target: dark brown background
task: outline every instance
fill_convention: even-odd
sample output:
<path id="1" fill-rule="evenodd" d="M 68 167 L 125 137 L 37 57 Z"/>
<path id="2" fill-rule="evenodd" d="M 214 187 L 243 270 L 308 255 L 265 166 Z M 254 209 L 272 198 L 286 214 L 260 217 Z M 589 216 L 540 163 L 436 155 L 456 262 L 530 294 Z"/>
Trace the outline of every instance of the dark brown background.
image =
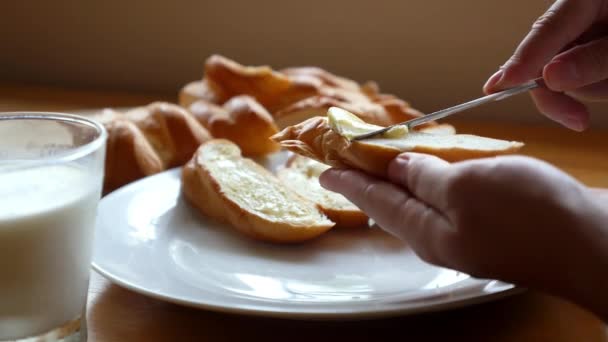
<path id="1" fill-rule="evenodd" d="M 534 21 L 552 1 L 542 0 L 465 0 L 457 1 L 435 0 L 388 0 L 384 1 L 334 0 L 289 1 L 285 0 L 235 1 L 118 1 L 44 1 L 3 1 L 1 5 L 0 41 L 2 45 L 0 56 L 0 80 L 96 88 L 175 93 L 184 82 L 202 77 L 203 60 L 211 53 L 220 53 L 246 64 L 269 64 L 276 67 L 296 65 L 318 65 L 361 81 L 369 79 L 377 80 L 386 91 L 397 93 L 425 112 L 432 111 L 481 95 L 481 87 L 486 78 L 503 63 Z M 490 119 L 547 122 L 535 114 L 527 96 L 521 97 L 475 110 L 468 115 Z M 594 122 L 608 127 L 607 105 L 594 104 Z"/>

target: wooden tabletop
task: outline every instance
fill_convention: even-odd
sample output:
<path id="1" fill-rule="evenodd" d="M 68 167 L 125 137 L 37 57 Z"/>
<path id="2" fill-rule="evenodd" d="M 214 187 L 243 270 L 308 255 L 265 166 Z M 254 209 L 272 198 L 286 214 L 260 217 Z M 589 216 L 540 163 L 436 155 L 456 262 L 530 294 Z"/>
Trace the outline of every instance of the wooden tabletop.
<path id="1" fill-rule="evenodd" d="M 112 284 L 96 273 L 92 272 L 88 310 L 89 342 L 217 341 L 256 340 L 273 341 L 309 341 L 336 339 L 352 341 L 363 341 L 387 339 L 422 341 L 608 341 L 605 325 L 590 313 L 568 302 L 540 293 L 530 291 L 493 302 L 443 312 L 407 317 L 357 322 L 313 322 L 260 318 L 224 314 L 178 306 L 143 296 Z M 561 168 L 589 186 L 608 188 L 608 131 L 593 130 L 583 133 L 574 133 L 553 125 L 547 126 L 453 122 L 459 131 L 526 142 L 524 153 L 543 159 Z M 61 111 L 105 107 L 118 107 L 142 105 L 155 100 L 175 100 L 172 94 L 144 94 L 124 92 L 92 91 L 0 84 L 0 111 L 35 110 Z"/>

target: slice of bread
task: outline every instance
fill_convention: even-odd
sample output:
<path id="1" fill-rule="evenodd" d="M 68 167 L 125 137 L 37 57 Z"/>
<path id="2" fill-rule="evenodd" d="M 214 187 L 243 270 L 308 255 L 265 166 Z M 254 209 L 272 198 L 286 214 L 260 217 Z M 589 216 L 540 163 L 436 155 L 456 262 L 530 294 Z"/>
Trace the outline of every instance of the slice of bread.
<path id="1" fill-rule="evenodd" d="M 324 189 L 319 182 L 319 175 L 330 167 L 312 159 L 298 155 L 293 155 L 288 161 L 285 167 L 277 171 L 277 177 L 287 186 L 295 191 L 302 196 L 315 202 L 327 217 L 332 221 L 336 223 L 336 228 L 353 228 L 367 226 L 368 222 L 368 217 L 357 207 L 343 196 L 337 193 Z"/>
<path id="2" fill-rule="evenodd" d="M 272 137 L 276 141 L 289 150 L 335 167 L 357 168 L 378 176 L 386 176 L 387 167 L 391 160 L 403 152 L 417 152 L 435 155 L 448 161 L 456 161 L 515 153 L 524 145 L 519 142 L 501 140 L 466 134 L 444 135 L 412 131 L 404 137 L 396 139 L 372 138 L 361 141 L 351 141 L 333 130 L 330 125 L 327 117 L 316 117 L 285 129 Z"/>
<path id="3" fill-rule="evenodd" d="M 201 145 L 192 158 L 184 167 L 182 173 L 183 192 L 186 198 L 205 215 L 229 223 L 239 231 L 255 239 L 279 243 L 297 243 L 315 238 L 335 225 L 317 207 L 314 203 L 302 197 L 287 187 L 270 172 L 252 160 L 241 156 L 241 152 L 236 144 L 224 139 L 214 139 Z"/>

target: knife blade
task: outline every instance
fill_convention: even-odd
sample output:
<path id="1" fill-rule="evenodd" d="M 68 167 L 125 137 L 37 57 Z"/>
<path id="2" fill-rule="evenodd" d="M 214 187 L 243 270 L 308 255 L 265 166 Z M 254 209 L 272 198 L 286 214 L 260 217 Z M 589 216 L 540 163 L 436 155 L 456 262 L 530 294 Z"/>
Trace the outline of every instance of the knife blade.
<path id="1" fill-rule="evenodd" d="M 440 119 L 486 103 L 503 100 L 512 96 L 526 92 L 536 88 L 543 87 L 545 86 L 542 78 L 538 78 L 516 87 L 511 88 L 482 97 L 448 108 L 417 118 L 393 125 L 385 127 L 376 131 L 356 136 L 351 140 L 361 140 L 369 138 L 385 132 L 396 126 L 406 126 L 410 130 L 414 127 L 431 121 Z"/>

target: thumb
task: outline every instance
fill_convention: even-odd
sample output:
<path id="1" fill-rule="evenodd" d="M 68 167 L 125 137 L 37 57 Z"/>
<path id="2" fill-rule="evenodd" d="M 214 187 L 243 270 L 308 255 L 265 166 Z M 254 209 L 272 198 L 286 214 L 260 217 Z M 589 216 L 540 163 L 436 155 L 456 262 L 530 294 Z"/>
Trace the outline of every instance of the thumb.
<path id="1" fill-rule="evenodd" d="M 451 173 L 451 165 L 447 162 L 439 158 L 428 155 L 416 153 L 403 153 L 397 157 L 389 164 L 388 173 L 389 180 L 404 187 L 417 198 L 432 207 L 442 212 L 448 210 L 447 195 L 448 180 Z"/>

